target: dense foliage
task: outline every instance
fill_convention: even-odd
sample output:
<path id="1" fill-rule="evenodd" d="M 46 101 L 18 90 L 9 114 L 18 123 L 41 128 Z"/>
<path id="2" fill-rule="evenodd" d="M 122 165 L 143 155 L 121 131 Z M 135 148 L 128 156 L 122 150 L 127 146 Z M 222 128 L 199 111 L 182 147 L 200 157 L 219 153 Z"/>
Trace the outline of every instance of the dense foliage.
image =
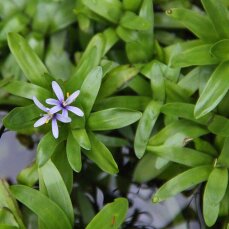
<path id="1" fill-rule="evenodd" d="M 10 185 L 4 180 L 0 180 L 0 228 L 14 228 L 69 229 L 74 227 L 91 229 L 130 228 L 125 220 L 128 209 L 128 199 L 124 191 L 132 181 L 139 184 L 162 181 L 161 186 L 152 196 L 152 204 L 156 204 L 186 190 L 200 193 L 203 218 L 207 227 L 229 228 L 229 192 L 228 179 L 229 157 L 229 76 L 229 26 L 228 8 L 229 4 L 227 0 L 204 0 L 198 1 L 182 0 L 45 0 L 0 0 L 1 29 L 0 34 L 0 88 L 0 106 L 10 112 L 3 118 L 3 128 L 23 134 L 37 136 L 39 140 L 36 157 L 33 163 L 19 173 L 17 178 L 18 184 Z M 119 192 L 106 200 L 106 204 L 97 214 L 85 192 L 95 181 L 102 180 L 101 187 L 109 185 L 118 173 L 129 173 L 124 180 L 117 182 Z M 129 166 L 124 166 L 127 158 Z M 22 203 L 19 209 L 18 202 Z M 122 187 L 125 182 L 127 187 Z"/>

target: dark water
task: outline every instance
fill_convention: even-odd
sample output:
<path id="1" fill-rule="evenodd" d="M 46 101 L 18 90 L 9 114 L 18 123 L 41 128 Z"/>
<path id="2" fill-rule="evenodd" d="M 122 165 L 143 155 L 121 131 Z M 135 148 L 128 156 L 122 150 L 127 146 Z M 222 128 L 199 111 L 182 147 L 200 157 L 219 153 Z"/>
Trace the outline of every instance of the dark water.
<path id="1" fill-rule="evenodd" d="M 33 149 L 28 149 L 33 147 L 31 146 L 33 145 L 29 145 L 29 137 L 28 137 L 24 135 L 18 135 L 17 137 L 15 132 L 13 132 L 5 130 L 0 139 L 0 178 L 6 178 L 10 181 L 14 183 L 16 182 L 16 177 L 19 172 L 25 167 L 30 164 L 35 156 L 35 150 Z M 1 121 L 2 119 L 5 114 L 4 112 L 0 112 L 0 117 Z M 2 124 L 0 121 L 0 126 L 1 128 Z M 26 144 L 26 141 L 28 141 L 28 144 Z"/>

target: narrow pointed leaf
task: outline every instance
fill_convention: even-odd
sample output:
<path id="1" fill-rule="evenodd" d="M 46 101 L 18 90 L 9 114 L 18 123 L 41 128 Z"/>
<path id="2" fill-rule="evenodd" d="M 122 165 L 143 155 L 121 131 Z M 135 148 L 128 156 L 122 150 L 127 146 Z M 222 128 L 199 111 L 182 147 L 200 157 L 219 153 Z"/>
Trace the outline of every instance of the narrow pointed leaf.
<path id="1" fill-rule="evenodd" d="M 220 102 L 226 94 L 229 88 L 229 78 L 226 76 L 229 75 L 229 62 L 224 62 L 219 65 L 213 73 L 207 83 L 197 102 L 194 113 L 196 118 L 199 118 L 203 116 L 213 110 Z"/>
<path id="2" fill-rule="evenodd" d="M 91 150 L 84 152 L 86 151 L 83 151 L 85 155 L 86 156 L 93 161 L 104 171 L 111 174 L 114 174 L 118 172 L 118 167 L 111 153 L 105 145 L 97 139 L 95 135 L 91 132 L 88 133 L 91 144 Z"/>
<path id="3" fill-rule="evenodd" d="M 15 198 L 26 206 L 36 214 L 40 219 L 45 226 L 50 229 L 70 229 L 72 228 L 70 223 L 68 219 L 63 210 L 59 208 L 57 204 L 56 204 L 46 196 L 40 192 L 31 188 L 21 185 L 15 185 L 10 187 L 10 189 Z"/>
<path id="4" fill-rule="evenodd" d="M 213 157 L 212 157 L 207 154 L 188 148 L 183 147 L 169 146 L 164 145 L 160 146 L 151 146 L 147 147 L 147 151 L 151 152 L 170 161 L 171 161 L 188 166 L 194 167 L 207 164 L 212 164 L 213 162 Z"/>
<path id="5" fill-rule="evenodd" d="M 87 76 L 82 85 L 79 98 L 79 102 L 80 102 L 83 108 L 84 113 L 86 117 L 88 117 L 91 111 L 100 88 L 102 77 L 102 69 L 101 67 L 97 67 L 93 69 L 92 69 L 90 73 Z"/>
<path id="6" fill-rule="evenodd" d="M 201 0 L 202 3 L 214 26 L 218 34 L 221 38 L 229 38 L 229 29 L 227 25 L 229 24 L 228 11 L 226 7 L 224 6 L 222 1 L 220 0 L 214 1 L 216 0 Z"/>
<path id="7" fill-rule="evenodd" d="M 221 165 L 222 166 L 227 166 L 225 167 L 229 168 L 229 152 L 228 154 L 229 150 L 229 138 L 227 137 L 224 142 L 223 148 L 218 158 L 217 164 Z"/>
<path id="8" fill-rule="evenodd" d="M 73 136 L 81 147 L 87 150 L 90 150 L 91 148 L 90 140 L 89 139 L 87 133 L 85 129 L 74 129 L 76 130 L 72 130 L 72 132 Z"/>
<path id="9" fill-rule="evenodd" d="M 110 203 L 104 206 L 100 212 L 95 216 L 86 228 L 87 229 L 99 229 L 103 228 L 110 229 L 116 229 L 120 228 L 121 225 L 125 219 L 128 209 L 128 203 L 127 199 L 123 198 L 118 198 L 112 203 Z"/>
<path id="10" fill-rule="evenodd" d="M 229 39 L 223 39 L 225 40 L 221 40 L 216 43 L 211 47 L 211 51 L 212 55 L 213 55 L 218 58 L 222 61 L 226 61 L 229 60 Z"/>
<path id="11" fill-rule="evenodd" d="M 70 132 L 67 139 L 67 144 L 66 149 L 68 161 L 72 169 L 77 172 L 81 172 L 80 171 L 82 167 L 81 156 L 81 150 L 80 146 L 78 142 L 73 136 L 71 132 Z"/>
<path id="12" fill-rule="evenodd" d="M 88 120 L 88 125 L 91 130 L 107 130 L 118 129 L 129 125 L 135 122 L 140 119 L 141 115 L 141 112 L 136 111 L 123 108 L 113 108 L 105 110 L 104 110 L 92 113 L 91 114 Z"/>
<path id="13" fill-rule="evenodd" d="M 48 72 L 47 68 L 46 68 L 37 55 L 30 46 L 29 46 L 24 38 L 18 34 L 14 33 L 9 33 L 8 36 L 8 43 L 11 51 L 16 59 L 17 63 L 18 63 L 25 75 L 29 81 L 40 86 L 47 87 L 48 87 L 48 80 L 47 82 L 43 74 L 48 73 Z"/>
<path id="14" fill-rule="evenodd" d="M 50 159 L 45 165 L 40 168 L 39 169 L 47 191 L 48 197 L 60 207 L 64 212 L 68 218 L 70 223 L 73 225 L 74 217 L 73 208 L 69 194 L 64 182 L 59 172 Z"/>
<path id="15" fill-rule="evenodd" d="M 149 138 L 153 128 L 155 124 L 160 113 L 161 103 L 159 103 L 155 101 L 151 101 L 144 111 L 142 116 L 140 120 L 136 131 L 134 143 L 134 149 L 137 157 L 140 158 L 144 155 Z"/>
<path id="16" fill-rule="evenodd" d="M 196 167 L 186 171 L 185 172 L 180 174 L 167 182 L 159 188 L 159 189 L 156 193 L 153 198 L 153 202 L 157 203 L 175 195 L 193 186 L 203 182 L 207 180 L 212 168 L 212 166 L 207 165 L 204 166 Z"/>
<path id="17" fill-rule="evenodd" d="M 208 42 L 215 41 L 219 39 L 218 34 L 217 34 L 213 25 L 207 16 L 194 11 L 183 8 L 174 8 L 166 11 L 167 15 L 178 20 L 187 28 L 192 32 L 199 38 L 203 40 Z"/>

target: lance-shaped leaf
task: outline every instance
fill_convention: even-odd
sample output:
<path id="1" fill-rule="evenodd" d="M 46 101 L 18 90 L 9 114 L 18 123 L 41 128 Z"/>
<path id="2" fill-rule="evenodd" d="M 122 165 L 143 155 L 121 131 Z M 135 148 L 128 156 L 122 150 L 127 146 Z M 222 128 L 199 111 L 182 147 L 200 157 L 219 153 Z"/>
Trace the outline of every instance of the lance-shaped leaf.
<path id="1" fill-rule="evenodd" d="M 83 4 L 85 5 L 91 10 L 97 14 L 111 22 L 116 23 L 118 22 L 122 12 L 122 5 L 120 1 L 116 0 L 96 0 L 92 1 L 88 0 L 83 0 Z"/>
<path id="2" fill-rule="evenodd" d="M 212 205 L 216 205 L 220 203 L 220 202 L 223 198 L 227 188 L 228 184 L 228 172 L 227 168 L 219 168 L 215 167 L 212 171 L 209 176 L 208 181 L 206 185 L 204 193 L 204 197 L 207 202 Z"/>
<path id="3" fill-rule="evenodd" d="M 61 134 L 58 139 L 55 139 L 52 134 L 51 132 L 48 132 L 41 140 L 38 145 L 37 150 L 37 157 L 36 159 L 39 167 L 43 166 L 51 157 L 54 152 L 56 148 L 59 144 L 60 143 L 65 139 L 64 133 Z"/>
<path id="4" fill-rule="evenodd" d="M 172 58 L 171 62 L 172 66 L 177 67 L 186 67 L 196 65 L 210 65 L 215 64 L 219 62 L 218 58 L 215 57 L 211 55 L 210 50 L 212 46 L 211 44 L 205 44 L 203 45 L 198 45 L 189 49 L 185 50 L 182 52 L 174 55 Z"/>
<path id="5" fill-rule="evenodd" d="M 208 126 L 208 129 L 213 133 L 221 136 L 228 137 L 229 135 L 229 119 L 223 116 L 218 115 L 214 115 L 212 119 L 211 118 L 210 122 Z"/>
<path id="6" fill-rule="evenodd" d="M 54 202 L 51 200 L 46 196 L 40 192 L 31 188 L 21 185 L 15 185 L 10 187 L 10 189 L 15 198 L 26 206 L 35 213 L 46 227 L 46 228 L 53 229 L 70 229 L 72 228 L 70 223 L 66 215 L 62 209 Z"/>
<path id="7" fill-rule="evenodd" d="M 59 172 L 50 159 L 45 165 L 40 168 L 39 169 L 41 178 L 43 181 L 47 191 L 48 197 L 60 207 L 65 213 L 68 218 L 71 225 L 73 225 L 74 217 L 73 209 L 70 197 L 68 191 L 62 178 Z"/>
<path id="8" fill-rule="evenodd" d="M 9 189 L 10 188 L 8 184 L 5 180 L 0 179 L 0 220 L 1 218 L 1 209 L 8 209 L 13 215 L 13 219 L 16 220 L 17 224 L 19 225 L 21 229 L 25 229 L 25 226 L 22 220 L 21 212 L 20 211 L 16 201 L 11 193 Z M 4 223 L 2 221 L 2 219 L 0 223 Z"/>
<path id="9" fill-rule="evenodd" d="M 133 30 L 147 30 L 152 29 L 151 26 L 151 22 L 148 20 L 142 17 L 141 17 L 130 11 L 126 11 L 121 18 L 119 23 L 122 27 Z"/>
<path id="10" fill-rule="evenodd" d="M 223 148 L 218 158 L 217 164 L 221 165 L 219 166 L 224 166 L 228 168 L 229 168 L 229 152 L 228 154 L 229 150 L 229 138 L 227 138 L 229 137 L 225 138 Z"/>
<path id="11" fill-rule="evenodd" d="M 18 34 L 14 33 L 9 33 L 8 36 L 8 43 L 9 47 L 15 58 L 20 67 L 29 81 L 40 86 L 44 87 L 48 87 L 48 80 L 47 82 L 43 74 L 48 73 L 48 72 L 47 68 L 46 68 L 37 55 L 30 46 L 29 46 L 24 38 Z"/>
<path id="12" fill-rule="evenodd" d="M 113 137 L 105 135 L 100 134 L 96 134 L 97 139 L 99 140 L 108 147 L 123 147 L 129 145 L 129 143 L 126 139 L 117 137 Z"/>
<path id="13" fill-rule="evenodd" d="M 201 166 L 190 169 L 168 181 L 163 185 L 158 190 L 153 197 L 153 202 L 156 203 L 162 201 L 179 193 L 193 186 L 203 182 L 208 179 L 208 177 L 212 169 L 212 165 L 203 165 L 205 166 Z"/>
<path id="14" fill-rule="evenodd" d="M 171 146 L 161 145 L 163 146 L 149 146 L 147 147 L 147 151 L 151 152 L 170 161 L 171 161 L 188 166 L 194 167 L 197 166 L 211 164 L 213 163 L 213 157 L 209 156 L 209 155 L 193 149 L 183 147 Z"/>
<path id="15" fill-rule="evenodd" d="M 91 114 L 88 120 L 88 125 L 91 130 L 109 130 L 118 129 L 129 125 L 135 122 L 140 119 L 141 115 L 141 112 L 136 111 L 123 108 L 110 108 L 112 109 L 108 109 L 92 113 Z"/>
<path id="16" fill-rule="evenodd" d="M 128 203 L 127 199 L 123 198 L 118 198 L 112 203 L 110 203 L 104 206 L 102 210 L 96 215 L 88 225 L 86 228 L 87 229 L 99 229 L 103 228 L 110 229 L 116 229 L 120 228 L 121 225 L 125 219 L 128 209 Z"/>
<path id="17" fill-rule="evenodd" d="M 213 110 L 220 102 L 226 94 L 229 88 L 229 79 L 227 76 L 229 73 L 229 62 L 224 62 L 219 65 L 213 73 L 207 83 L 197 102 L 194 113 L 196 118 L 199 118 L 203 116 Z"/>
<path id="18" fill-rule="evenodd" d="M 165 144 L 171 143 L 174 145 L 180 146 L 184 145 L 187 139 L 190 139 L 198 137 L 208 133 L 209 131 L 201 126 L 193 123 L 193 122 L 182 120 L 178 120 L 168 125 L 161 130 L 156 134 L 149 139 L 149 141 L 148 146 L 152 146 L 161 145 L 167 141 L 167 143 Z"/>
<path id="19" fill-rule="evenodd" d="M 32 128 L 35 121 L 33 120 L 38 117 L 39 117 L 40 113 L 40 112 L 36 107 L 34 104 L 31 105 L 23 107 L 19 107 L 15 108 L 11 111 L 9 113 L 3 120 L 4 125 L 9 129 L 14 130 L 20 130 L 28 128 Z"/>
<path id="20" fill-rule="evenodd" d="M 46 99 L 51 97 L 51 92 L 50 92 L 44 88 L 31 83 L 20 81 L 13 80 L 3 87 L 8 92 L 14 95 L 15 95 L 32 100 L 33 96 L 35 96 L 42 101 L 45 101 Z"/>
<path id="21" fill-rule="evenodd" d="M 164 171 L 171 163 L 166 159 L 162 158 L 150 153 L 146 153 L 139 161 L 134 171 L 133 179 L 135 182 L 142 183 L 147 182 L 156 177 Z"/>
<path id="22" fill-rule="evenodd" d="M 226 7 L 224 6 L 222 1 L 220 0 L 217 1 L 213 0 L 201 0 L 201 1 L 215 28 L 215 29 L 220 37 L 223 38 L 229 38 L 229 32 L 228 23 L 229 25 L 228 11 Z"/>
<path id="23" fill-rule="evenodd" d="M 89 139 L 87 133 L 85 129 L 74 129 L 76 130 L 72 130 L 72 132 L 73 136 L 78 143 L 81 147 L 87 150 L 90 150 L 91 148 L 90 140 Z"/>
<path id="24" fill-rule="evenodd" d="M 161 104 L 160 102 L 152 101 L 151 101 L 146 108 L 140 120 L 136 131 L 134 143 L 134 147 L 135 153 L 138 158 L 140 158 L 144 155 L 149 138 L 153 128 L 155 124 L 160 113 Z"/>
<path id="25" fill-rule="evenodd" d="M 219 168 L 215 167 L 209 176 L 208 181 L 205 187 L 203 201 L 203 213 L 205 221 L 208 226 L 210 226 L 214 225 L 218 217 L 219 211 L 219 204 L 220 202 L 223 198 L 225 194 L 228 184 L 228 172 L 227 168 Z"/>
<path id="26" fill-rule="evenodd" d="M 211 51 L 212 55 L 213 55 L 218 58 L 222 61 L 224 61 L 229 60 L 229 39 L 225 39 L 221 40 L 217 42 L 211 47 Z"/>
<path id="27" fill-rule="evenodd" d="M 94 110 L 98 111 L 99 110 L 113 108 L 117 107 L 118 108 L 127 108 L 127 109 L 143 111 L 150 101 L 151 99 L 150 97 L 142 96 L 113 96 L 115 97 L 110 97 L 103 99 L 99 100 L 94 106 Z"/>
<path id="28" fill-rule="evenodd" d="M 102 77 L 102 69 L 101 67 L 97 67 L 93 69 L 92 69 L 90 73 L 87 76 L 83 83 L 81 88 L 81 92 L 79 97 L 79 101 L 81 104 L 82 105 L 85 116 L 88 117 L 91 111 L 100 88 Z"/>
<path id="29" fill-rule="evenodd" d="M 91 39 L 78 64 L 69 80 L 66 83 L 66 87 L 67 91 L 75 91 L 76 89 L 80 89 L 81 86 L 85 79 L 92 70 L 94 68 L 99 65 L 101 59 L 104 54 L 105 45 L 106 43 L 105 38 L 103 34 L 97 34 Z"/>
<path id="30" fill-rule="evenodd" d="M 132 79 L 138 73 L 138 69 L 134 67 L 129 67 L 129 65 L 121 65 L 123 66 L 118 66 L 111 71 L 111 72 L 107 74 L 103 82 L 102 83 L 101 88 L 99 92 L 98 97 L 100 99 L 108 96 L 113 94 L 122 88 L 127 85 L 128 81 Z"/>
<path id="31" fill-rule="evenodd" d="M 183 8 L 174 8 L 166 11 L 167 15 L 178 20 L 187 28 L 192 32 L 199 38 L 205 41 L 209 42 L 216 41 L 219 39 L 218 34 L 217 34 L 213 25 L 207 16 L 194 11 Z"/>
<path id="32" fill-rule="evenodd" d="M 87 151 L 83 151 L 85 155 L 86 156 L 93 161 L 104 171 L 111 174 L 114 174 L 118 172 L 118 167 L 111 153 L 105 145 L 97 139 L 95 135 L 91 132 L 88 133 L 88 134 L 91 144 L 91 150 Z"/>
<path id="33" fill-rule="evenodd" d="M 80 171 L 82 167 L 81 156 L 81 149 L 79 144 L 75 137 L 74 139 L 72 132 L 70 132 L 67 139 L 67 144 L 66 149 L 68 161 L 72 169 L 77 172 L 81 172 Z"/>

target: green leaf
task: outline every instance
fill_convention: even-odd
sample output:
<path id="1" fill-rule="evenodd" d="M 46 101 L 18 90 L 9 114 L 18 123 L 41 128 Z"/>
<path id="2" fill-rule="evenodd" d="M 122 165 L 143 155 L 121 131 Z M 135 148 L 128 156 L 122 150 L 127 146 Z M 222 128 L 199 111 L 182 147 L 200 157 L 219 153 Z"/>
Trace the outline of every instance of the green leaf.
<path id="1" fill-rule="evenodd" d="M 157 120 L 160 113 L 161 104 L 160 102 L 152 101 L 151 101 L 146 108 L 140 120 L 136 131 L 134 143 L 134 147 L 135 153 L 138 158 L 140 158 L 144 155 L 149 138 L 153 128 Z"/>
<path id="2" fill-rule="evenodd" d="M 183 8 L 174 8 L 166 11 L 167 15 L 178 20 L 187 28 L 199 38 L 203 40 L 208 42 L 217 41 L 219 38 L 216 32 L 214 27 L 211 22 L 207 16 L 194 11 Z"/>
<path id="3" fill-rule="evenodd" d="M 123 5 L 124 9 L 132 11 L 136 11 L 139 7 L 141 3 L 141 0 L 123 0 Z"/>
<path id="4" fill-rule="evenodd" d="M 228 154 L 229 148 L 229 138 L 227 137 L 224 142 L 223 148 L 218 158 L 217 165 L 224 167 L 225 165 L 228 169 L 229 167 L 229 152 Z"/>
<path id="5" fill-rule="evenodd" d="M 110 147 L 121 147 L 129 145 L 129 142 L 125 139 L 117 137 L 111 137 L 106 135 L 96 134 L 97 139 L 107 146 Z"/>
<path id="6" fill-rule="evenodd" d="M 91 10 L 97 14 L 111 22 L 116 23 L 118 22 L 122 12 L 122 6 L 120 1 L 116 0 L 92 0 L 94 1 L 86 0 L 82 0 L 83 4 L 85 5 Z"/>
<path id="7" fill-rule="evenodd" d="M 229 135 L 229 119 L 223 116 L 218 115 L 214 115 L 214 116 L 211 120 L 208 126 L 208 128 L 211 132 L 220 136 L 228 137 Z"/>
<path id="8" fill-rule="evenodd" d="M 110 130 L 117 129 L 130 125 L 140 119 L 141 115 L 141 113 L 137 111 L 127 109 L 123 108 L 110 108 L 112 109 L 108 109 L 92 113 L 91 114 L 88 120 L 88 127 L 92 130 Z"/>
<path id="9" fill-rule="evenodd" d="M 37 55 L 33 50 L 27 43 L 25 39 L 21 36 L 15 33 L 9 33 L 8 36 L 8 43 L 9 47 L 15 58 L 20 67 L 29 81 L 42 87 L 47 87 L 49 88 L 48 82 L 46 80 L 44 76 L 45 73 L 49 73 L 47 69 L 43 64 Z"/>
<path id="10" fill-rule="evenodd" d="M 148 147 L 149 146 L 155 146 L 165 144 L 163 143 L 179 146 L 183 146 L 188 138 L 189 139 L 190 139 L 198 137 L 208 133 L 208 130 L 207 130 L 201 126 L 189 121 L 183 120 L 178 120 L 168 125 L 162 129 L 156 134 L 149 139 Z"/>
<path id="11" fill-rule="evenodd" d="M 203 212 L 204 220 L 207 225 L 208 226 L 210 227 L 214 225 L 218 217 L 219 211 L 219 204 L 215 205 L 210 204 L 207 202 L 206 201 L 204 197 L 203 202 Z"/>
<path id="12" fill-rule="evenodd" d="M 113 157 L 111 153 L 105 145 L 97 139 L 95 135 L 91 132 L 88 133 L 88 134 L 91 144 L 91 150 L 87 151 L 83 151 L 85 155 L 86 156 L 93 161 L 104 171 L 111 174 L 114 174 L 118 172 L 118 167 L 116 163 L 113 158 Z"/>
<path id="13" fill-rule="evenodd" d="M 40 117 L 39 116 L 41 112 L 42 111 L 38 110 L 34 104 L 31 105 L 23 107 L 18 107 L 9 112 L 7 116 L 4 117 L 3 122 L 6 128 L 13 130 L 20 130 L 33 127 L 34 122 L 35 123 L 34 119 L 38 117 Z"/>
<path id="14" fill-rule="evenodd" d="M 20 229 L 24 229 L 26 228 L 22 220 L 22 216 L 16 201 L 9 189 L 9 185 L 8 184 L 5 180 L 1 179 L 0 180 L 0 222 L 3 223 L 1 219 L 1 209 L 6 209 L 12 213 L 13 215 L 13 221 L 17 220 L 16 221 L 17 223 L 20 227 Z"/>
<path id="15" fill-rule="evenodd" d="M 147 30 L 151 29 L 151 22 L 148 20 L 142 17 L 138 16 L 134 13 L 130 11 L 125 11 L 125 12 L 122 16 L 119 23 L 121 23 L 119 24 L 125 28 L 133 30 Z"/>
<path id="16" fill-rule="evenodd" d="M 150 63 L 145 65 L 143 69 L 142 68 L 141 73 L 148 77 L 151 81 L 151 86 L 153 94 L 153 98 L 154 100 L 158 100 L 163 102 L 165 99 L 165 85 L 162 66 L 161 63 L 154 61 Z"/>
<path id="17" fill-rule="evenodd" d="M 124 108 L 132 110 L 136 110 L 143 111 L 150 101 L 151 99 L 150 97 L 140 96 L 113 96 L 115 97 L 110 97 L 103 99 L 99 100 L 94 106 L 94 110 L 98 111 L 99 110 L 113 108 Z"/>
<path id="18" fill-rule="evenodd" d="M 213 116 L 212 112 L 199 119 L 196 119 L 194 116 L 194 110 L 195 106 L 194 104 L 184 103 L 175 102 L 173 103 L 168 103 L 162 106 L 161 111 L 163 113 L 167 115 L 171 115 L 187 119 L 200 124 L 207 125 Z"/>
<path id="19" fill-rule="evenodd" d="M 111 95 L 123 88 L 128 82 L 129 81 L 138 73 L 138 69 L 134 67 L 130 67 L 129 65 L 122 65 L 120 66 L 115 67 L 117 68 L 112 69 L 112 71 L 106 75 L 106 76 L 102 83 L 101 88 L 99 92 L 98 98 L 100 99 Z"/>
<path id="20" fill-rule="evenodd" d="M 210 52 L 211 50 L 212 55 L 213 55 L 222 61 L 224 61 L 229 60 L 229 49 L 228 47 L 229 43 L 229 39 L 223 39 L 225 40 L 221 40 L 217 42 L 212 46 Z"/>
<path id="21" fill-rule="evenodd" d="M 170 180 L 160 187 L 158 191 L 156 193 L 153 198 L 153 202 L 156 203 L 162 201 L 179 193 L 193 186 L 203 182 L 207 180 L 210 173 L 212 169 L 212 166 L 206 165 L 202 166 L 201 166 L 190 169 L 182 173 Z"/>
<path id="22" fill-rule="evenodd" d="M 139 161 L 134 171 L 133 179 L 135 182 L 142 183 L 147 182 L 158 176 L 160 174 L 169 166 L 170 162 L 167 160 L 150 153 L 146 153 Z"/>
<path id="23" fill-rule="evenodd" d="M 62 177 L 68 190 L 69 194 L 72 192 L 73 182 L 73 171 L 70 165 L 69 164 L 66 151 L 66 142 L 61 142 L 55 150 L 54 154 L 53 154 L 51 159 L 52 161 L 55 165 Z"/>
<path id="24" fill-rule="evenodd" d="M 85 116 L 88 117 L 91 111 L 100 88 L 102 77 L 102 69 L 101 67 L 97 67 L 93 69 L 92 69 L 90 73 L 87 76 L 83 83 L 81 88 L 81 92 L 79 97 L 79 101 L 81 104 L 82 105 Z"/>
<path id="25" fill-rule="evenodd" d="M 63 210 L 71 224 L 72 225 L 73 225 L 74 217 L 73 208 L 69 194 L 64 182 L 59 172 L 50 159 L 45 165 L 40 168 L 39 169 L 47 191 L 48 197 L 54 202 Z"/>
<path id="26" fill-rule="evenodd" d="M 42 87 L 38 86 L 37 85 L 21 81 L 11 80 L 4 88 L 6 91 L 14 95 L 16 95 L 24 98 L 31 99 L 35 96 L 40 100 L 43 101 L 47 100 L 46 99 L 51 97 L 51 92 L 50 92 Z"/>
<path id="27" fill-rule="evenodd" d="M 81 156 L 81 150 L 80 146 L 78 142 L 71 132 L 70 131 L 67 140 L 67 144 L 66 149 L 68 161 L 72 169 L 77 172 L 81 172 L 80 171 L 82 167 Z"/>
<path id="28" fill-rule="evenodd" d="M 78 143 L 81 147 L 87 150 L 90 150 L 91 148 L 90 140 L 89 139 L 87 133 L 85 129 L 74 129 L 76 130 L 72 130 L 72 132 L 73 136 Z"/>
<path id="29" fill-rule="evenodd" d="M 224 62 L 219 65 L 213 73 L 207 83 L 197 102 L 194 113 L 196 118 L 199 118 L 203 116 L 213 110 L 220 102 L 226 94 L 229 88 L 229 80 L 227 76 L 229 73 L 229 62 Z"/>
<path id="30" fill-rule="evenodd" d="M 194 65 L 210 65 L 218 63 L 219 61 L 217 58 L 211 55 L 210 50 L 212 46 L 212 44 L 205 44 L 203 45 L 199 45 L 183 51 L 181 53 L 175 54 L 172 58 L 171 63 L 173 67 L 186 67 Z"/>
<path id="31" fill-rule="evenodd" d="M 31 188 L 21 185 L 15 185 L 10 187 L 10 189 L 15 198 L 26 206 L 36 214 L 40 219 L 45 226 L 50 229 L 70 229 L 72 228 L 70 223 L 67 217 L 63 211 L 63 210 L 59 208 L 57 204 L 56 204 L 51 200 L 43 194 L 40 192 Z"/>
<path id="32" fill-rule="evenodd" d="M 104 51 L 106 43 L 104 35 L 99 33 L 94 36 L 90 41 L 79 62 L 77 66 L 69 80 L 66 83 L 66 87 L 67 91 L 75 91 L 76 89 L 80 89 L 81 86 L 85 79 L 92 70 L 92 69 L 97 67 L 99 64 L 104 54 Z M 99 71 L 98 68 L 97 71 Z"/>
<path id="33" fill-rule="evenodd" d="M 213 157 L 209 156 L 209 155 L 193 149 L 183 147 L 171 146 L 162 145 L 160 146 L 149 146 L 147 147 L 147 151 L 152 152 L 152 153 L 158 155 L 156 156 L 162 157 L 170 161 L 171 161 L 188 166 L 194 167 L 207 164 L 212 164 L 213 162 Z"/>
<path id="34" fill-rule="evenodd" d="M 86 228 L 87 229 L 98 229 L 102 228 L 111 229 L 116 229 L 120 228 L 121 225 L 125 219 L 128 209 L 128 203 L 127 199 L 123 198 L 116 198 L 114 202 L 106 205 L 103 208 L 92 220 L 88 225 Z"/>
<path id="35" fill-rule="evenodd" d="M 214 0 L 201 0 L 201 1 L 215 28 L 215 29 L 220 37 L 223 38 L 229 38 L 229 30 L 227 25 L 229 24 L 228 11 L 226 7 L 223 4 L 221 0 L 216 1 Z"/>
<path id="36" fill-rule="evenodd" d="M 17 177 L 17 181 L 21 184 L 23 184 L 27 186 L 32 187 L 38 180 L 38 174 L 37 170 L 38 168 L 36 163 L 35 162 L 33 163 L 29 166 L 25 168 L 21 171 L 20 172 Z"/>
<path id="37" fill-rule="evenodd" d="M 37 150 L 37 155 L 36 159 L 39 167 L 43 166 L 51 157 L 59 143 L 64 140 L 64 135 L 62 138 L 60 135 L 58 139 L 55 139 L 50 131 L 42 138 L 38 145 Z"/>
<path id="38" fill-rule="evenodd" d="M 205 188 L 204 195 L 205 202 L 208 202 L 208 206 L 209 204 L 214 206 L 220 203 L 224 196 L 225 195 L 228 184 L 228 169 L 226 168 L 219 168 L 215 167 L 210 174 Z"/>

